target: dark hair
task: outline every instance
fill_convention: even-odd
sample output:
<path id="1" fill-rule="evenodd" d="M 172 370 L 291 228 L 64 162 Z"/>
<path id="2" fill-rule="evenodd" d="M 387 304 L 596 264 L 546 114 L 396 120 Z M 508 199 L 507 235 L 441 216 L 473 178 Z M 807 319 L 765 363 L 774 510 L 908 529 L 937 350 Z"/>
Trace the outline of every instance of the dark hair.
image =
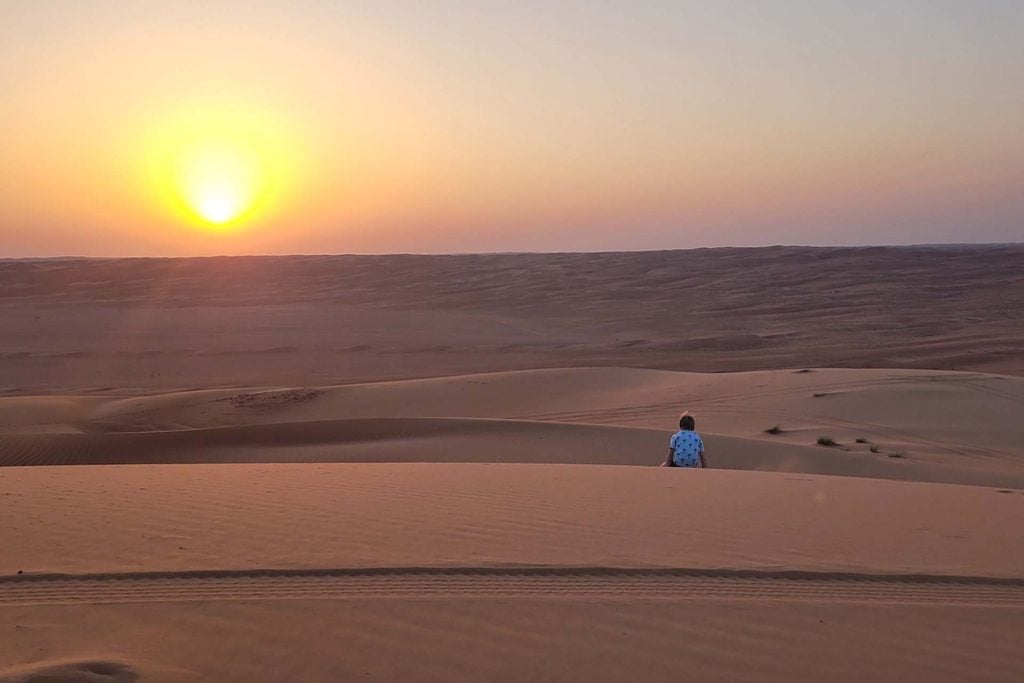
<path id="1" fill-rule="evenodd" d="M 685 430 L 693 431 L 695 428 L 695 421 L 692 415 L 684 414 L 680 417 L 679 424 L 680 429 Z"/>

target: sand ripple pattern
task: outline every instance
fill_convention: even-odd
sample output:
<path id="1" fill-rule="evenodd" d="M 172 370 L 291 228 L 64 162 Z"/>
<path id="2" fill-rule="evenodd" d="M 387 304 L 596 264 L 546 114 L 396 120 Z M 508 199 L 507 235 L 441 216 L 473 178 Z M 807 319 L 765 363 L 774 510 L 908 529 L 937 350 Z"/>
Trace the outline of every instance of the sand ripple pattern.
<path id="1" fill-rule="evenodd" d="M 392 568 L 341 568 L 314 570 L 250 570 L 17 576 L 0 578 L 0 605 L 85 604 L 298 599 L 353 599 L 487 597 L 566 599 L 571 598 L 793 601 L 970 604 L 1024 607 L 1024 579 L 960 576 L 867 574 L 789 571 L 719 570 L 680 568 L 550 567 L 464 567 L 438 568 L 396 567 Z"/>

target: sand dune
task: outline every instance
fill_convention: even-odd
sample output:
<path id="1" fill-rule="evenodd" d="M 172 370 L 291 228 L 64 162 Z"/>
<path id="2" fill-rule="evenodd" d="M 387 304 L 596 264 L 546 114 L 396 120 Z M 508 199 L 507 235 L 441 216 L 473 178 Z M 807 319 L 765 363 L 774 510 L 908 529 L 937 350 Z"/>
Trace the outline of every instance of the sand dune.
<path id="1" fill-rule="evenodd" d="M 648 680 L 677 680 L 681 671 L 709 680 L 774 680 L 825 674 L 852 681 L 866 674 L 902 678 L 1012 680 L 1024 671 L 1017 637 L 1024 622 L 1024 544 L 1013 526 L 1024 512 L 1024 495 L 972 487 L 758 473 L 553 465 L 354 465 L 350 464 L 9 468 L 0 479 L 2 519 L 18 521 L 0 526 L 0 544 L 20 550 L 0 557 L 0 616 L 20 629 L 0 643 L 0 657 L 18 672 L 56 665 L 43 654 L 60 641 L 64 667 L 101 666 L 155 680 L 254 680 L 283 670 L 307 680 L 333 680 L 355 672 L 429 680 L 508 679 L 571 675 L 621 681 L 640 670 Z M 876 653 L 869 664 L 856 661 L 865 649 Z"/>
<path id="2" fill-rule="evenodd" d="M 144 681 L 268 681 L 289 679 L 307 681 L 544 681 L 574 679 L 590 681 L 818 681 L 985 681 L 1015 683 L 1024 676 L 1019 647 L 1020 611 L 1016 608 L 840 602 L 798 603 L 726 600 L 528 599 L 480 596 L 471 598 L 233 601 L 111 605 L 20 606 L 3 608 L 4 617 L 23 626 L 15 642 L 25 650 L 52 651 L 54 641 L 83 654 L 75 668 L 89 667 L 95 652 L 108 653 L 101 665 L 135 673 Z M 52 664 L 46 659 L 17 670 L 40 671 Z M 0 669 L 0 681 L 25 680 Z M 162 625 L 159 638 L 144 638 L 157 625 Z M 95 683 L 96 679 L 67 677 L 63 681 Z"/>
<path id="3" fill-rule="evenodd" d="M 370 418 L 362 419 L 300 422 L 200 429 L 104 434 L 13 435 L 0 437 L 0 466 L 36 465 L 257 462 L 576 462 L 655 465 L 665 436 L 658 430 L 505 420 L 427 418 Z"/>
<path id="4" fill-rule="evenodd" d="M 411 463 L 407 464 L 341 464 L 191 465 L 5 468 L 0 483 L 5 524 L 0 530 L 0 546 L 19 549 L 0 558 L 0 573 L 72 573 L 363 567 L 497 566 L 594 567 L 672 567 L 1005 577 L 1019 577 L 1024 561 L 1024 543 L 1013 525 L 1023 512 L 1024 494 L 977 487 L 760 472 L 696 471 L 594 466 Z"/>
<path id="5" fill-rule="evenodd" d="M 97 660 L 73 660 L 47 663 L 13 668 L 6 671 L 0 671 L 0 682 L 5 683 L 131 683 L 139 679 L 139 674 L 134 668 L 120 662 Z"/>
<path id="6" fill-rule="evenodd" d="M 615 368 L 580 368 L 511 372 L 330 387 L 179 392 L 129 398 L 72 397 L 2 399 L 0 407 L 0 465 L 24 465 L 259 462 L 530 462 L 652 465 L 658 463 L 681 408 L 696 412 L 714 467 L 844 475 L 1024 488 L 1024 457 L 1018 443 L 1018 414 L 1024 399 L 1024 379 L 971 373 L 874 370 L 769 371 L 752 373 L 706 374 Z M 815 444 L 825 434 L 840 444 L 829 449 Z M 779 424 L 778 434 L 765 432 Z"/>
<path id="7" fill-rule="evenodd" d="M 401 256 L 248 257 L 200 259 L 79 259 L 0 262 L 0 390 L 19 395 L 141 388 L 151 392 L 217 386 L 320 386 L 360 380 L 419 377 L 544 367 L 595 366 L 653 367 L 704 372 L 809 367 L 913 367 L 1024 374 L 1024 280 L 1019 272 L 1024 250 L 1021 246 L 710 249 L 636 253 Z"/>
<path id="8" fill-rule="evenodd" d="M 733 249 L 624 254 L 11 261 L 0 263 L 0 654 L 0 683 L 58 681 L 466 680 L 823 680 L 1022 681 L 1024 465 L 1020 421 L 1024 403 L 1024 295 L 1020 247 L 858 249 Z M 712 470 L 656 468 L 683 409 L 695 413 Z"/>
<path id="9" fill-rule="evenodd" d="M 114 464 L 342 462 L 473 462 L 656 465 L 665 447 L 667 433 L 658 430 L 590 425 L 504 420 L 426 418 L 369 418 L 168 431 L 101 434 L 0 435 L 0 466 Z M 844 451 L 709 434 L 704 438 L 717 468 L 823 474 L 1024 488 L 1024 469 L 1014 466 L 987 469 L 965 462 L 958 464 L 897 460 Z"/>

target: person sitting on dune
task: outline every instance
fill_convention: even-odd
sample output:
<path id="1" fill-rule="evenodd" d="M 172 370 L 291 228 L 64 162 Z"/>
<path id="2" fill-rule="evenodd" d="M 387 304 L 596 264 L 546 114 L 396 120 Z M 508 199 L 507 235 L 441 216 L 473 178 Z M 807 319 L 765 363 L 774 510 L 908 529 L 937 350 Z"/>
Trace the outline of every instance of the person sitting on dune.
<path id="1" fill-rule="evenodd" d="M 662 466 L 672 467 L 707 468 L 703 441 L 700 436 L 695 430 L 695 420 L 692 415 L 684 412 L 679 421 L 680 431 L 674 434 L 670 441 L 668 455 Z"/>

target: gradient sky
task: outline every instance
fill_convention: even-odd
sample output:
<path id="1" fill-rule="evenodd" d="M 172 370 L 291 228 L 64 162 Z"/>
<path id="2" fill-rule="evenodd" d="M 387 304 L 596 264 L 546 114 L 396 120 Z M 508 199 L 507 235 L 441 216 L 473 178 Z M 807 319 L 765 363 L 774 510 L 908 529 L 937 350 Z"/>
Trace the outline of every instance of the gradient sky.
<path id="1" fill-rule="evenodd" d="M 0 0 L 0 257 L 62 255 L 153 255 L 263 253 L 572 251 L 778 244 L 865 244 L 1024 241 L 1024 4 L 1018 0 L 722 1 L 411 2 Z M 258 141 L 274 190 L 258 211 L 229 230 L 210 230 L 172 206 L 157 167 L 188 134 L 205 127 Z"/>

